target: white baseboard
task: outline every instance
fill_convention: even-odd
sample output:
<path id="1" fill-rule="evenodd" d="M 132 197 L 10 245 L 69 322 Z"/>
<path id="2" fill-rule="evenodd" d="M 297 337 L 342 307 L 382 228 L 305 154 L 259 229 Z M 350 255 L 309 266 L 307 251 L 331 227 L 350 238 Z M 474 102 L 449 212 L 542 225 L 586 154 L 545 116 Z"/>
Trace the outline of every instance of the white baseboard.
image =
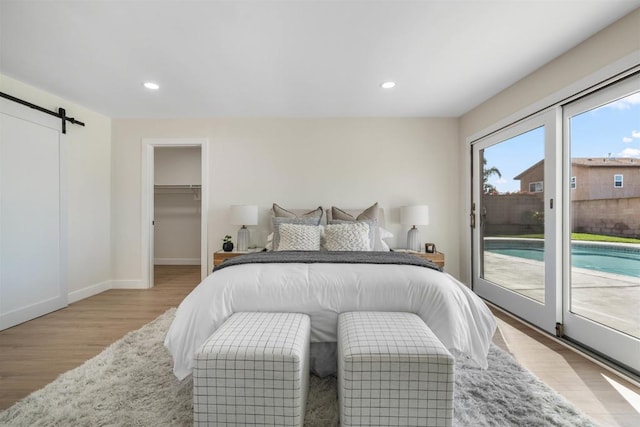
<path id="1" fill-rule="evenodd" d="M 66 307 L 66 299 L 59 296 L 36 302 L 32 304 L 20 307 L 6 313 L 0 313 L 0 330 L 2 330 L 36 318 L 62 308 Z"/>
<path id="2" fill-rule="evenodd" d="M 154 265 L 200 265 L 200 258 L 154 258 Z"/>
<path id="3" fill-rule="evenodd" d="M 148 287 L 139 280 L 108 280 L 73 291 L 68 294 L 68 304 L 70 304 L 98 294 L 111 289 L 147 289 Z"/>
<path id="4" fill-rule="evenodd" d="M 111 281 L 108 280 L 103 282 L 88 286 L 84 288 L 70 292 L 68 295 L 68 305 L 78 301 L 98 294 L 112 288 Z"/>

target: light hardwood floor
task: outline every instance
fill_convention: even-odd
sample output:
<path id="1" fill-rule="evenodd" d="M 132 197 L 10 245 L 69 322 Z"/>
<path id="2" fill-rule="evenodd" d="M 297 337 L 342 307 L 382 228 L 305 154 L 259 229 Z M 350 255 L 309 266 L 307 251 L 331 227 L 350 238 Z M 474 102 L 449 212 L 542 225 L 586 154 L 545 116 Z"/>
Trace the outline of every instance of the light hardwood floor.
<path id="1" fill-rule="evenodd" d="M 63 309 L 0 332 L 0 409 L 5 409 L 23 397 L 52 381 L 59 375 L 79 365 L 98 354 L 107 346 L 131 331 L 139 328 L 157 317 L 171 307 L 176 307 L 200 281 L 200 266 L 156 266 L 156 287 L 143 290 L 110 290 L 72 304 Z"/>
<path id="2" fill-rule="evenodd" d="M 111 290 L 75 303 L 64 309 L 0 332 L 0 409 L 4 409 L 55 379 L 58 375 L 81 364 L 127 333 L 144 325 L 171 307 L 177 306 L 199 281 L 199 267 L 183 266 L 156 266 L 156 286 L 148 290 Z M 636 405 L 640 405 L 640 388 L 636 387 L 555 341 L 549 337 L 494 309 L 500 328 L 494 339 L 495 343 L 513 354 L 521 364 L 603 426 L 640 426 L 640 406 L 634 407 L 623 397 L 615 384 L 625 387 Z"/>

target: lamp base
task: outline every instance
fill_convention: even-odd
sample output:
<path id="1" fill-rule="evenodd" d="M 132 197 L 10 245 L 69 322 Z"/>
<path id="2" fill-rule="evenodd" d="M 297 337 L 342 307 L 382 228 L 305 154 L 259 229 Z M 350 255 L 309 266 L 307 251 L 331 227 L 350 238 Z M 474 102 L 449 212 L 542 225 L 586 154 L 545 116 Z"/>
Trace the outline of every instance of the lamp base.
<path id="1" fill-rule="evenodd" d="M 248 251 L 250 233 L 248 229 L 244 225 L 238 230 L 237 239 L 237 251 Z"/>
<path id="2" fill-rule="evenodd" d="M 407 249 L 419 252 L 420 250 L 420 239 L 419 230 L 414 226 L 408 231 L 407 236 Z"/>

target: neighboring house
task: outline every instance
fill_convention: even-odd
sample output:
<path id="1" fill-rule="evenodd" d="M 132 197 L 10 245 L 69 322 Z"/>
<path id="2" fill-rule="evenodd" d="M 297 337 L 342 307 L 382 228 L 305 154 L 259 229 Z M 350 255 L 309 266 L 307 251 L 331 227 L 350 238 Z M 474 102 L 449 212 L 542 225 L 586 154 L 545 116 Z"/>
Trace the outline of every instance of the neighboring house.
<path id="1" fill-rule="evenodd" d="M 635 213 L 640 212 L 640 159 L 630 158 L 594 158 L 572 158 L 571 165 L 570 187 L 572 206 L 572 231 L 629 237 L 640 237 L 640 217 Z M 513 178 L 520 180 L 520 192 L 538 196 L 541 201 L 544 193 L 544 160 L 543 159 Z"/>
<path id="2" fill-rule="evenodd" d="M 640 197 L 640 159 L 628 158 L 573 158 L 572 163 L 572 174 L 570 187 L 572 191 L 572 201 L 610 199 Z"/>
<path id="3" fill-rule="evenodd" d="M 572 201 L 612 199 L 640 197 L 640 159 L 628 158 L 597 158 L 572 158 L 571 162 L 572 168 L 570 183 Z M 538 193 L 543 194 L 544 188 L 544 160 L 541 160 L 515 177 L 514 180 L 520 180 L 520 191 L 524 193 Z"/>
<path id="4" fill-rule="evenodd" d="M 520 180 L 520 193 L 539 193 L 542 195 L 544 191 L 544 159 L 543 159 L 533 165 L 512 179 L 516 180 Z"/>

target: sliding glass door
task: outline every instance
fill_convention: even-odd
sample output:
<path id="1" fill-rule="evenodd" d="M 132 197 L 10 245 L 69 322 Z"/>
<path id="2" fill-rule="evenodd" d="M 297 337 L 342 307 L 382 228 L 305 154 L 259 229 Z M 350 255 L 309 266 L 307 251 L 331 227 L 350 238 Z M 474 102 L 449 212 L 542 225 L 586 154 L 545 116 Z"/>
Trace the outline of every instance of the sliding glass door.
<path id="1" fill-rule="evenodd" d="M 640 76 L 635 75 L 562 105 L 554 107 L 473 143 L 473 187 L 472 217 L 476 220 L 473 235 L 473 288 L 479 295 L 534 325 L 582 345 L 636 373 L 640 373 Z"/>
<path id="2" fill-rule="evenodd" d="M 564 109 L 565 173 L 565 240 L 564 251 L 566 262 L 563 312 L 565 336 L 601 353 L 635 371 L 640 371 L 640 78 L 635 77 L 622 82 L 567 105 Z"/>
<path id="3" fill-rule="evenodd" d="M 554 184 L 557 171 L 555 159 L 556 112 L 546 112 L 490 136 L 474 144 L 473 152 L 475 177 L 473 206 L 478 219 L 474 232 L 474 290 L 481 296 L 550 332 L 555 330 L 556 294 L 556 271 L 555 267 L 557 226 L 555 201 L 557 191 Z"/>

